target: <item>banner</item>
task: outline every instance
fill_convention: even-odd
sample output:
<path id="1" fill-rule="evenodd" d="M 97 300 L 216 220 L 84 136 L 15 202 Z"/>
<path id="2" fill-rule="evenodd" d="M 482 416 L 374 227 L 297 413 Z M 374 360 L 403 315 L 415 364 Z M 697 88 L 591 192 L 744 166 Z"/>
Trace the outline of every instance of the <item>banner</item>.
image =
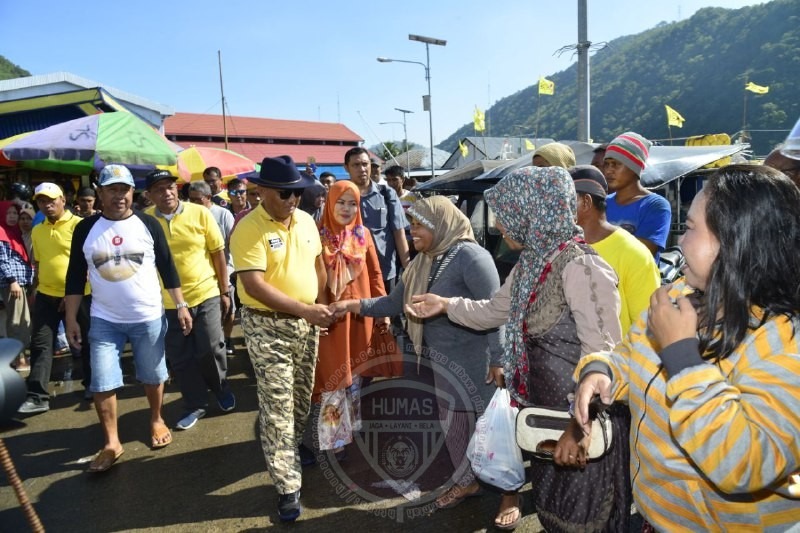
<path id="1" fill-rule="evenodd" d="M 668 126 L 673 126 L 677 127 L 682 128 L 682 125 L 685 120 L 676 110 L 665 104 L 668 122 Z"/>
<path id="2" fill-rule="evenodd" d="M 746 86 L 745 85 L 745 90 L 758 94 L 767 94 L 769 90 L 769 86 L 761 86 L 757 85 L 752 82 L 748 82 Z"/>

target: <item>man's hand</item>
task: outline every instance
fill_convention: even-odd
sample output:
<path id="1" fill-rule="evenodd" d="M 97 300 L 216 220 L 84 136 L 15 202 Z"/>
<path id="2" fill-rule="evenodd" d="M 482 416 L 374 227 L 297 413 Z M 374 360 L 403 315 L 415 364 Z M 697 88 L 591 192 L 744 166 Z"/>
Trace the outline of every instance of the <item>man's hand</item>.
<path id="1" fill-rule="evenodd" d="M 665 286 L 656 290 L 651 296 L 647 322 L 648 328 L 662 349 L 678 341 L 689 338 L 694 338 L 697 330 L 697 313 L 689 300 L 684 297 L 680 297 L 673 303 L 668 293 L 670 286 Z"/>
<path id="2" fill-rule="evenodd" d="M 177 315 L 180 327 L 184 336 L 188 336 L 191 332 L 193 325 L 193 320 L 190 312 L 187 307 L 182 307 L 177 310 Z"/>
<path id="3" fill-rule="evenodd" d="M 575 396 L 574 410 L 577 421 L 582 428 L 585 435 L 589 435 L 591 430 L 591 421 L 589 418 L 589 405 L 594 397 L 599 394 L 602 402 L 608 405 L 612 404 L 611 393 L 611 380 L 607 375 L 597 372 L 592 372 L 582 379 L 578 386 Z"/>
<path id="4" fill-rule="evenodd" d="M 221 293 L 220 297 L 221 315 L 223 319 L 228 316 L 228 314 L 231 308 L 231 298 L 230 294 Z"/>
<path id="5" fill-rule="evenodd" d="M 505 388 L 504 375 L 504 371 L 503 367 L 494 366 L 490 366 L 484 383 L 489 384 L 494 383 L 497 387 L 501 388 Z"/>
<path id="6" fill-rule="evenodd" d="M 77 350 L 81 350 L 82 341 L 80 329 L 79 325 L 74 318 L 65 317 L 65 333 L 69 344 Z"/>
<path id="7" fill-rule="evenodd" d="M 447 299 L 435 294 L 427 293 L 425 294 L 412 296 L 412 304 L 405 306 L 406 313 L 416 318 L 424 319 L 436 316 L 447 311 Z"/>
<path id="8" fill-rule="evenodd" d="M 306 307 L 301 318 L 303 318 L 313 325 L 324 327 L 330 326 L 335 321 L 334 313 L 330 310 L 328 306 L 321 304 L 313 304 Z"/>
<path id="9" fill-rule="evenodd" d="M 9 286 L 9 293 L 11 298 L 15 299 L 19 299 L 23 298 L 24 292 L 18 282 L 14 280 Z"/>

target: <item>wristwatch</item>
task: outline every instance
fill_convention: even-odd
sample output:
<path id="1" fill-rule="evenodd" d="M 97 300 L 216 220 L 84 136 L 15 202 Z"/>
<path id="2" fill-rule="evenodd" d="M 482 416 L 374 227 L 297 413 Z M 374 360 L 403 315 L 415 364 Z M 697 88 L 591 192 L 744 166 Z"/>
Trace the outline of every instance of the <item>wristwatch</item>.
<path id="1" fill-rule="evenodd" d="M 189 307 L 188 303 L 184 302 L 182 302 L 177 304 L 176 305 L 176 309 L 187 308 Z"/>

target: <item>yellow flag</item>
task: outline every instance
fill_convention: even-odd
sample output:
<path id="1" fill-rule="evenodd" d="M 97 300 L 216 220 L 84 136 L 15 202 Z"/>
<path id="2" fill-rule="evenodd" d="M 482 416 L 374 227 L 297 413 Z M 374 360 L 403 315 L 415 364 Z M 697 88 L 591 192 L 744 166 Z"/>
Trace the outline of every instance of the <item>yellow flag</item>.
<path id="1" fill-rule="evenodd" d="M 531 151 L 535 150 L 535 146 L 529 139 L 525 139 L 525 148 L 527 151 Z"/>
<path id="2" fill-rule="evenodd" d="M 459 140 L 458 145 L 462 157 L 467 157 L 469 152 L 468 147 L 462 143 L 463 142 Z"/>
<path id="3" fill-rule="evenodd" d="M 665 105 L 667 116 L 668 122 L 668 126 L 682 127 L 682 125 L 685 120 L 676 110 L 667 105 Z"/>
<path id="4" fill-rule="evenodd" d="M 554 95 L 554 82 L 550 81 L 543 77 L 539 79 L 539 87 L 538 91 L 540 95 L 544 94 L 545 95 Z"/>
<path id="5" fill-rule="evenodd" d="M 485 130 L 485 120 L 484 113 L 476 107 L 473 115 L 474 129 L 477 133 Z"/>
<path id="6" fill-rule="evenodd" d="M 745 88 L 745 90 L 758 94 L 767 94 L 769 90 L 769 86 L 761 86 L 757 85 L 752 82 L 748 82 Z"/>

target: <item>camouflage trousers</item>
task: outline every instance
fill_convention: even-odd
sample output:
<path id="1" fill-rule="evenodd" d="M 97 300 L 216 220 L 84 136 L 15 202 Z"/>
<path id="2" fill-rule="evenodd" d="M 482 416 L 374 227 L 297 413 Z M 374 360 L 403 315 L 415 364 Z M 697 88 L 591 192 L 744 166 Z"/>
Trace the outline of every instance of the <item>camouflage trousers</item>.
<path id="1" fill-rule="evenodd" d="M 300 491 L 302 479 L 298 446 L 301 442 L 310 408 L 318 348 L 319 328 L 299 318 L 286 318 L 264 314 L 245 306 L 241 313 L 241 323 L 249 356 L 255 372 L 259 407 L 260 437 L 268 471 L 280 495 Z"/>

